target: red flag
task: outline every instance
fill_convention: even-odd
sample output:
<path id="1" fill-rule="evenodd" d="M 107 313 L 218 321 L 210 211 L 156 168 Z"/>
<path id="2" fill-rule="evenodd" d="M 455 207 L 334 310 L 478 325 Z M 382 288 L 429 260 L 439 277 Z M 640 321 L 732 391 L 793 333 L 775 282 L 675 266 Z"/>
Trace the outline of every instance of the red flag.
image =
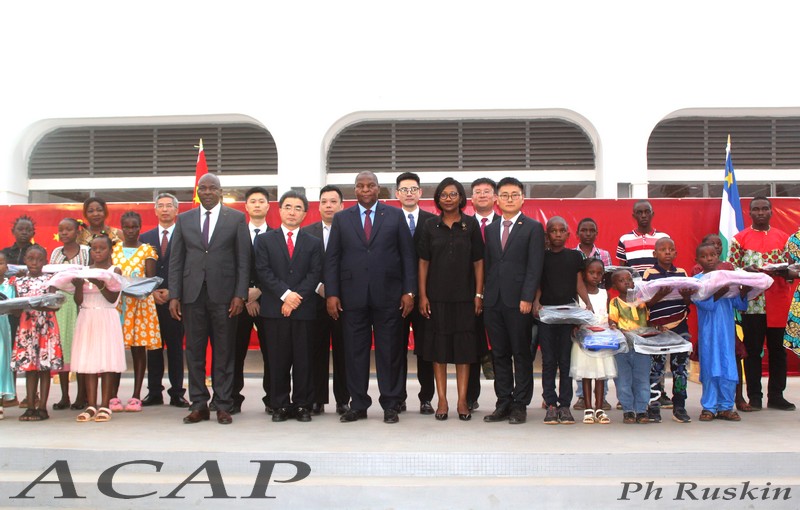
<path id="1" fill-rule="evenodd" d="M 199 146 L 194 146 L 199 149 L 196 165 L 196 178 L 195 182 L 193 202 L 194 206 L 201 204 L 197 193 L 197 189 L 200 180 L 202 176 L 208 173 L 208 169 L 205 155 L 204 153 L 203 142 L 202 137 L 199 142 Z"/>

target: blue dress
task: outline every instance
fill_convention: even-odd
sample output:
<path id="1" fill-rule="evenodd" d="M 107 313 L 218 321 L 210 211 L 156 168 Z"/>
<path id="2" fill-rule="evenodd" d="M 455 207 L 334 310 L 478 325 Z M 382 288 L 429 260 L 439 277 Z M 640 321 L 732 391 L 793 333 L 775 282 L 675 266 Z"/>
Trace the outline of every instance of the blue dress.
<path id="1" fill-rule="evenodd" d="M 0 398 L 9 397 L 14 397 L 16 393 L 13 373 L 10 368 L 11 358 L 11 346 L 12 342 L 11 331 L 7 315 L 0 315 Z M 4 279 L 0 285 L 0 292 L 10 299 L 15 298 L 16 296 L 14 287 L 8 283 L 8 279 Z"/>

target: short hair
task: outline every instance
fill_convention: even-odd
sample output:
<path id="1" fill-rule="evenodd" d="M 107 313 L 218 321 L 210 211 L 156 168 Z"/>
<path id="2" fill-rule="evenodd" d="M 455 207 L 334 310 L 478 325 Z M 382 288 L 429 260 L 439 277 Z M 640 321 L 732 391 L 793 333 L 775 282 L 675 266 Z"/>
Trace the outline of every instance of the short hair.
<path id="1" fill-rule="evenodd" d="M 135 211 L 129 210 L 131 211 L 127 211 L 121 216 L 120 223 L 121 225 L 125 220 L 132 219 L 136 220 L 140 227 L 141 227 L 142 223 L 141 215 Z"/>
<path id="2" fill-rule="evenodd" d="M 675 241 L 672 238 L 668 237 L 664 237 L 657 239 L 654 245 L 654 249 L 656 249 L 660 243 L 670 241 L 675 247 L 676 245 Z"/>
<path id="3" fill-rule="evenodd" d="M 639 205 L 643 204 L 647 204 L 648 205 L 651 212 L 653 211 L 653 208 L 651 202 L 647 199 L 639 199 L 634 203 L 633 208 L 634 209 Z"/>
<path id="4" fill-rule="evenodd" d="M 354 180 L 354 185 L 358 180 L 360 176 L 365 176 L 367 175 L 371 177 L 379 187 L 380 185 L 379 180 L 377 176 L 374 171 L 368 170 L 363 170 L 357 174 Z"/>
<path id="5" fill-rule="evenodd" d="M 600 263 L 604 270 L 605 270 L 605 266 L 602 260 L 602 259 L 595 257 L 587 257 L 583 262 L 583 270 L 586 271 L 592 264 L 597 263 L 595 262 Z"/>
<path id="6" fill-rule="evenodd" d="M 327 192 L 335 192 L 339 195 L 339 199 L 343 202 L 344 198 L 343 199 L 343 194 L 340 188 L 334 185 L 326 185 L 320 189 L 319 196 L 321 200 L 322 193 L 323 194 Z"/>
<path id="7" fill-rule="evenodd" d="M 559 222 L 563 224 L 568 231 L 569 229 L 567 222 L 563 217 L 559 216 L 554 216 L 550 218 L 547 220 L 545 228 L 546 230 L 554 223 Z"/>
<path id="8" fill-rule="evenodd" d="M 577 229 L 579 230 L 582 224 L 587 222 L 591 222 L 592 223 L 597 227 L 597 223 L 593 218 L 589 217 L 585 217 L 579 221 L 577 225 Z"/>
<path id="9" fill-rule="evenodd" d="M 752 209 L 752 206 L 753 202 L 760 200 L 765 201 L 769 204 L 770 208 L 772 208 L 772 205 L 770 200 L 766 196 L 762 196 L 760 195 L 751 199 L 749 206 L 749 209 Z"/>
<path id="10" fill-rule="evenodd" d="M 23 259 L 28 254 L 33 251 L 38 251 L 42 253 L 44 256 L 46 260 L 47 256 L 47 250 L 42 246 L 37 244 L 33 244 L 25 248 L 23 255 Z"/>
<path id="11" fill-rule="evenodd" d="M 33 219 L 29 216 L 25 215 L 21 215 L 14 220 L 12 224 L 12 230 L 11 228 L 12 234 L 14 229 L 15 229 L 19 222 L 24 221 L 30 222 L 35 232 L 35 223 Z"/>
<path id="12" fill-rule="evenodd" d="M 93 203 L 98 203 L 103 209 L 107 218 L 108 215 L 108 210 L 106 201 L 100 197 L 96 196 L 91 196 L 84 201 L 83 206 L 83 212 L 84 216 L 86 216 L 89 205 Z"/>
<path id="13" fill-rule="evenodd" d="M 411 172 L 405 172 L 401 174 L 396 178 L 396 185 L 398 188 L 403 180 L 412 180 L 416 182 L 419 187 L 420 183 L 420 177 L 415 173 Z"/>
<path id="14" fill-rule="evenodd" d="M 458 206 L 461 211 L 466 205 L 466 194 L 463 185 L 458 181 L 451 177 L 447 177 L 441 181 L 434 192 L 434 202 L 437 208 L 441 211 L 442 209 L 440 205 L 440 195 L 447 186 L 454 186 L 459 194 L 459 199 Z"/>
<path id="15" fill-rule="evenodd" d="M 715 245 L 709 242 L 700 242 L 702 243 L 697 246 L 695 253 L 695 257 L 699 257 L 701 249 L 706 248 L 713 248 L 716 254 L 716 249 L 717 249 Z"/>
<path id="16" fill-rule="evenodd" d="M 500 180 L 497 184 L 497 189 L 501 188 L 501 187 L 509 185 L 517 187 L 524 193 L 524 188 L 522 182 L 517 179 L 513 177 L 505 177 Z"/>
<path id="17" fill-rule="evenodd" d="M 486 177 L 482 177 L 477 179 L 472 182 L 470 188 L 473 189 L 479 185 L 487 185 L 491 186 L 494 192 L 496 193 L 498 185 L 495 181 L 491 179 Z"/>
<path id="18" fill-rule="evenodd" d="M 292 198 L 299 199 L 302 201 L 305 211 L 309 210 L 308 209 L 308 200 L 304 194 L 296 190 L 287 190 L 280 198 L 279 203 L 279 207 L 282 207 L 286 199 Z"/>
<path id="19" fill-rule="evenodd" d="M 701 244 L 710 244 L 709 240 L 714 237 L 719 238 L 721 239 L 719 234 L 717 233 L 712 233 L 705 235 L 701 240 Z"/>
<path id="20" fill-rule="evenodd" d="M 178 210 L 179 202 L 176 196 L 170 193 L 166 192 L 163 192 L 158 194 L 155 200 L 156 204 L 160 199 L 167 198 L 171 199 L 173 206 Z"/>
<path id="21" fill-rule="evenodd" d="M 264 195 L 264 196 L 268 202 L 270 197 L 268 190 L 263 187 L 258 186 L 248 189 L 245 193 L 245 201 L 247 201 L 251 195 L 258 193 Z"/>

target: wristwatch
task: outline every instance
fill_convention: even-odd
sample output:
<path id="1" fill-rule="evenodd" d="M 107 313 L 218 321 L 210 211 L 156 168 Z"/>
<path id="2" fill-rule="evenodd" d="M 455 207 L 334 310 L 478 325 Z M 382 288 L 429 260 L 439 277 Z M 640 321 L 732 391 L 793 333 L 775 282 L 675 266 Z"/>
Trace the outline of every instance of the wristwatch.
<path id="1" fill-rule="evenodd" d="M 477 298 L 484 299 L 484 295 L 480 293 L 476 293 L 475 296 Z"/>
<path id="2" fill-rule="evenodd" d="M 412 299 L 415 298 L 415 294 L 411 292 L 410 292 L 406 294 L 412 298 Z"/>

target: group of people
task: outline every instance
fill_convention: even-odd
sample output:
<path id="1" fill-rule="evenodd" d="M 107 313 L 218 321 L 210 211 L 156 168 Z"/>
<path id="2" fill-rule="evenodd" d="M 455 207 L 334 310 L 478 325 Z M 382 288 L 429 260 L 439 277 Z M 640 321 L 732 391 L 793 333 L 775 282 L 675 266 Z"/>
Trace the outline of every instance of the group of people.
<path id="1" fill-rule="evenodd" d="M 597 223 L 588 217 L 577 224 L 578 245 L 570 247 L 569 223 L 556 215 L 543 224 L 522 214 L 524 187 L 516 178 L 478 179 L 471 184 L 470 195 L 460 182 L 446 177 L 432 195 L 439 215 L 419 209 L 422 190 L 418 175 L 408 172 L 396 177 L 398 208 L 380 202 L 377 175 L 360 172 L 355 180 L 356 205 L 344 210 L 342 191 L 326 185 L 319 194 L 320 221 L 300 228 L 310 207 L 305 195 L 289 190 L 278 199 L 280 227 L 268 227 L 269 193 L 261 186 L 246 192 L 244 214 L 223 204 L 220 180 L 206 173 L 197 183 L 199 206 L 179 215 L 176 197 L 162 192 L 154 205 L 159 227 L 141 233 L 142 218 L 133 211 L 122 214 L 120 231 L 107 225 L 108 210 L 104 200 L 93 196 L 84 203 L 85 222 L 66 217 L 59 225 L 60 246 L 50 254 L 50 264 L 74 264 L 133 277 L 162 277 L 162 286 L 142 300 L 108 289 L 104 278 L 75 278 L 64 305 L 57 312 L 35 309 L 0 318 L 0 390 L 7 406 L 16 402 L 14 373 L 26 373 L 23 421 L 46 420 L 50 375 L 58 372 L 63 396 L 52 408 L 80 410 L 76 421 L 108 421 L 115 412 L 163 404 L 164 351 L 166 347 L 169 405 L 189 409 L 183 423 L 206 422 L 215 411 L 218 424 L 230 424 L 243 407 L 244 361 L 255 328 L 264 365 L 262 402 L 272 421 L 309 421 L 329 403 L 329 355 L 333 357 L 333 395 L 340 422 L 352 422 L 367 418 L 372 346 L 381 407 L 385 423 L 397 423 L 408 402 L 406 390 L 409 332 L 413 330 L 421 413 L 448 420 L 447 364 L 455 364 L 458 419 L 468 421 L 479 404 L 481 362 L 490 353 L 497 402 L 485 422 L 525 423 L 533 394 L 533 362 L 541 349 L 544 423 L 572 424 L 573 377 L 579 382 L 576 409 L 584 411 L 583 423 L 610 423 L 607 380 L 614 379 L 624 424 L 660 422 L 662 408 L 671 408 L 674 421 L 691 422 L 686 410 L 688 353 L 671 353 L 672 397 L 662 387 L 668 356 L 640 354 L 633 349 L 611 356 L 589 356 L 573 341 L 575 326 L 539 321 L 541 307 L 581 303 L 606 328 L 633 331 L 650 326 L 689 338 L 687 318 L 693 303 L 699 316 L 699 349 L 703 387 L 701 421 L 741 419 L 736 410 L 747 412 L 762 409 L 761 352 L 766 338 L 769 355 L 768 408 L 794 410 L 782 395 L 786 384 L 786 346 L 800 353 L 800 295 L 791 296 L 792 267 L 773 270 L 769 263 L 800 262 L 800 239 L 770 227 L 771 203 L 762 196 L 750 201 L 751 226 L 738 234 L 731 247 L 730 263 L 721 261 L 719 239 L 709 235 L 696 249 L 695 276 L 726 268 L 770 272 L 776 283 L 748 303 L 744 286 L 735 297 L 725 297 L 728 289 L 700 302 L 687 291 L 674 300 L 666 287 L 645 302 L 626 299 L 636 277 L 647 281 L 690 273 L 673 265 L 677 247 L 667 234 L 652 228 L 653 208 L 646 199 L 634 203 L 635 228 L 620 238 L 614 267 L 609 253 L 595 246 Z M 12 264 L 24 264 L 28 271 L 2 281 L 0 292 L 9 297 L 47 293 L 51 276 L 41 271 L 48 259 L 45 249 L 33 243 L 34 221 L 23 215 L 11 226 L 16 242 L 0 256 L 0 275 Z M 124 404 L 118 396 L 121 371 L 125 370 L 125 347 L 131 350 L 134 392 Z M 735 310 L 742 310 L 743 349 L 737 349 Z M 78 395 L 73 403 L 69 396 L 69 371 L 77 372 Z M 744 357 L 748 399 L 741 394 L 739 359 Z M 188 401 L 184 390 L 184 354 L 188 376 Z M 471 197 L 474 217 L 463 212 Z M 146 372 L 148 394 L 140 397 Z"/>

